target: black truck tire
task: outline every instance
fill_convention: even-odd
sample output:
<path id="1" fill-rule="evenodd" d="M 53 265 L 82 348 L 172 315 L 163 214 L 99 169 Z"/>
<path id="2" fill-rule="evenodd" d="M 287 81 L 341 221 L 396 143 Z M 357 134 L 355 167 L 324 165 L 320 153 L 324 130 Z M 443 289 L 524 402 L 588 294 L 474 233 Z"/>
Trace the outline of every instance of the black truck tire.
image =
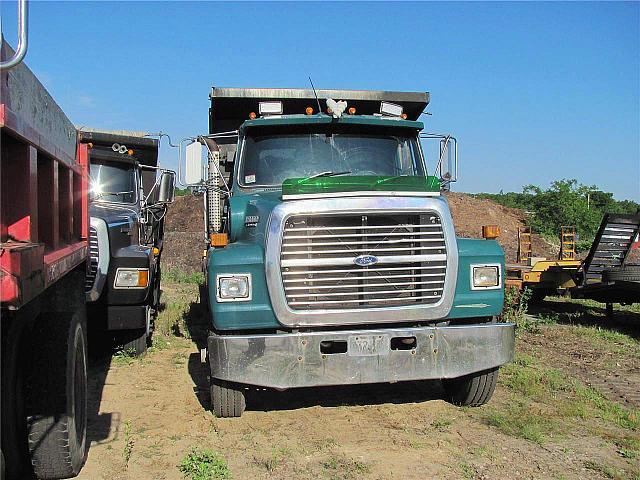
<path id="1" fill-rule="evenodd" d="M 46 320 L 37 321 L 32 334 L 33 347 L 31 359 L 32 364 L 26 391 L 26 403 L 28 446 L 34 472 L 39 479 L 54 479 L 69 478 L 77 475 L 86 461 L 88 451 L 87 430 L 87 362 L 86 337 L 82 313 L 78 311 L 73 313 L 48 313 Z"/>
<path id="2" fill-rule="evenodd" d="M 1 406 L 0 410 L 1 418 L 1 440 L 3 467 L 2 480 L 22 479 L 30 468 L 26 438 L 26 424 L 23 397 L 24 399 L 25 366 L 27 362 L 25 358 L 24 337 L 28 335 L 28 329 L 24 326 L 29 319 L 19 316 L 12 319 L 3 319 L 1 332 L 3 340 L 1 355 Z M 2 315 L 6 315 L 3 310 Z"/>
<path id="3" fill-rule="evenodd" d="M 604 282 L 624 281 L 629 282 L 640 282 L 640 265 L 625 265 L 620 267 L 612 267 L 603 271 L 602 276 L 603 283 Z"/>
<path id="4" fill-rule="evenodd" d="M 240 417 L 246 408 L 246 403 L 244 394 L 241 390 L 231 387 L 228 383 L 217 380 L 212 380 L 210 385 L 211 401 L 212 408 L 215 416 L 219 418 Z"/>
<path id="5" fill-rule="evenodd" d="M 492 396 L 496 386 L 499 368 L 492 369 L 457 378 L 443 380 L 443 386 L 448 399 L 452 403 L 459 406 L 469 406 L 476 407 L 486 404 Z"/>

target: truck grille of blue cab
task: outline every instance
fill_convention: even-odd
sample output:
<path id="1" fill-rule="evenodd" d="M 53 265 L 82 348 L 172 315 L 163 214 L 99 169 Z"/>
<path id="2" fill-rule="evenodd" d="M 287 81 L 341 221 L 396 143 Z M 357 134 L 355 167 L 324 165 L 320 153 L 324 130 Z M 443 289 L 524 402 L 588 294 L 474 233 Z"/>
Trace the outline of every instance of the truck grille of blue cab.
<path id="1" fill-rule="evenodd" d="M 89 256 L 85 288 L 86 292 L 90 291 L 95 281 L 98 269 L 99 253 L 97 230 L 93 226 L 89 226 Z"/>
<path id="2" fill-rule="evenodd" d="M 287 218 L 284 227 L 280 259 L 281 272 L 287 305 L 294 310 L 338 310 L 364 308 L 377 308 L 432 304 L 438 303 L 442 298 L 446 274 L 447 254 L 444 234 L 440 218 L 436 213 L 386 214 L 297 215 Z"/>

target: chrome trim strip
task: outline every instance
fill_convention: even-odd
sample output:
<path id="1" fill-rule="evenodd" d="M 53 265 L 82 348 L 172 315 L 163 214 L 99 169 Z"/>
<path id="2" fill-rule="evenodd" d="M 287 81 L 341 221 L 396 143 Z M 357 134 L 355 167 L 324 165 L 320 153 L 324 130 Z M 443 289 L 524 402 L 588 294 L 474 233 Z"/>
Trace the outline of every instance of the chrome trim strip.
<path id="1" fill-rule="evenodd" d="M 93 284 L 90 290 L 86 292 L 85 298 L 87 302 L 94 302 L 98 300 L 101 294 L 103 288 L 106 281 L 109 267 L 110 257 L 108 230 L 106 222 L 102 219 L 95 217 L 90 217 L 90 226 L 96 230 L 98 243 L 98 265 Z"/>
<path id="2" fill-rule="evenodd" d="M 434 284 L 438 284 L 443 283 L 443 280 L 437 281 L 416 281 L 394 282 L 372 283 L 367 283 L 363 286 L 370 287 L 411 285 Z M 352 288 L 357 288 L 362 289 L 363 285 L 361 282 L 362 278 L 353 278 L 359 283 L 351 284 L 340 283 L 339 288 L 343 289 Z M 315 290 L 330 289 L 328 290 L 337 289 L 336 285 L 320 285 L 312 287 Z M 296 290 L 309 290 L 309 286 L 293 286 L 288 288 L 289 291 Z M 394 290 L 394 293 L 400 293 L 404 291 L 413 291 L 411 290 Z M 389 277 L 378 277 L 378 279 L 384 279 Z M 367 279 L 375 279 L 375 277 L 370 277 Z M 327 281 L 327 279 L 323 279 L 320 281 Z M 288 295 L 294 297 L 297 295 Z M 299 295 L 302 296 L 309 296 L 307 295 Z M 403 277 L 407 279 L 407 276 Z M 382 293 L 381 291 L 376 293 Z"/>
<path id="3" fill-rule="evenodd" d="M 368 324 L 439 319 L 447 316 L 452 307 L 458 271 L 458 251 L 454 228 L 447 202 L 443 197 L 397 197 L 387 195 L 382 197 L 372 196 L 364 196 L 345 198 L 308 199 L 291 202 L 284 202 L 276 206 L 272 211 L 268 221 L 268 230 L 266 236 L 265 269 L 269 294 L 276 317 L 281 324 L 292 327 L 326 325 L 348 325 L 361 324 L 365 317 Z M 447 254 L 421 255 L 403 255 L 379 257 L 378 265 L 388 263 L 446 261 L 446 275 L 443 294 L 438 303 L 417 305 L 389 306 L 377 308 L 323 309 L 304 311 L 294 311 L 286 304 L 281 267 L 294 266 L 328 266 L 353 265 L 353 258 L 324 259 L 302 259 L 280 260 L 280 252 L 282 247 L 284 222 L 292 215 L 333 215 L 378 213 L 383 214 L 396 213 L 405 214 L 417 212 L 435 213 L 441 218 L 441 225 L 436 225 L 442 229 Z"/>
<path id="4" fill-rule="evenodd" d="M 283 195 L 282 200 L 296 200 L 319 199 L 355 197 L 435 197 L 440 196 L 440 192 L 404 192 L 382 191 L 357 191 L 353 192 L 343 192 L 321 193 L 305 194 Z"/>
<path id="5" fill-rule="evenodd" d="M 405 279 L 409 278 L 430 277 L 444 277 L 446 273 L 430 273 L 432 274 L 390 275 L 383 276 L 379 275 L 365 275 L 357 277 L 324 277 L 309 279 L 305 278 L 299 279 L 283 279 L 284 283 L 315 283 L 329 281 L 341 281 L 350 280 L 358 282 L 352 286 L 362 287 L 361 280 L 375 280 L 395 278 L 401 278 Z M 429 283 L 424 281 L 402 283 L 387 282 L 379 285 L 395 285 L 402 284 L 425 283 Z M 336 288 L 334 284 L 327 286 L 317 286 L 313 288 Z M 348 288 L 351 284 L 345 283 L 341 283 L 340 288 Z M 287 287 L 291 290 L 302 288 L 310 288 L 307 286 L 305 287 Z M 367 283 L 367 286 L 376 286 L 376 284 Z M 298 275 L 305 274 L 309 272 L 298 272 Z M 355 271 L 349 270 L 348 272 L 356 273 Z M 367 273 L 366 269 L 361 273 Z"/>
<path id="6" fill-rule="evenodd" d="M 208 337 L 208 354 L 212 378 L 243 384 L 281 389 L 327 385 L 359 384 L 431 379 L 453 378 L 500 366 L 513 359 L 516 327 L 513 323 L 496 323 L 458 326 L 401 328 L 385 328 L 362 330 L 316 331 L 300 333 L 261 335 L 232 335 L 224 336 L 213 334 Z M 347 353 L 335 354 L 323 354 L 319 348 L 322 341 L 347 341 Z M 355 337 L 369 337 L 380 345 L 374 353 L 353 351 Z M 390 339 L 395 337 L 416 337 L 416 348 L 411 350 L 390 350 Z"/>
<path id="7" fill-rule="evenodd" d="M 329 270 L 310 270 L 303 272 L 282 272 L 286 275 L 302 275 L 310 273 L 310 274 L 327 273 L 342 273 L 353 272 L 353 269 L 333 269 Z M 408 267 L 397 267 L 375 268 L 367 267 L 363 272 L 378 272 L 399 271 L 397 270 L 406 271 Z M 438 266 L 416 266 L 413 270 L 425 270 L 442 269 L 446 268 L 445 264 Z M 435 275 L 444 275 L 444 273 L 439 274 L 432 274 Z M 290 280 L 285 280 L 286 282 Z"/>
<path id="8" fill-rule="evenodd" d="M 338 257 L 340 258 L 295 259 L 281 259 L 281 266 L 286 267 L 324 265 L 332 266 L 347 265 L 354 265 L 353 258 Z M 378 257 L 378 261 L 375 265 L 386 264 L 391 264 L 415 262 L 442 261 L 447 260 L 447 254 L 427 254 L 423 255 L 405 255 L 383 256 Z"/>

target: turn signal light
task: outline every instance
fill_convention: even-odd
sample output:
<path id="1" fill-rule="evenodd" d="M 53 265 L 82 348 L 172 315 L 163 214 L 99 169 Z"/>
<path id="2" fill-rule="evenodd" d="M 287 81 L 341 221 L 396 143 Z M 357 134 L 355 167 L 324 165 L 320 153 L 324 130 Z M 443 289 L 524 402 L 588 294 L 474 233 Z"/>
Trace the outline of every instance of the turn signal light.
<path id="1" fill-rule="evenodd" d="M 495 225 L 486 225 L 482 227 L 482 234 L 483 238 L 488 239 L 494 239 L 499 237 L 501 232 L 499 226 Z"/>
<path id="2" fill-rule="evenodd" d="M 400 115 L 403 120 L 406 120 L 407 118 L 407 114 L 405 113 L 403 113 Z"/>
<path id="3" fill-rule="evenodd" d="M 210 234 L 210 245 L 213 247 L 222 247 L 226 246 L 229 242 L 228 238 L 228 234 L 224 233 L 214 233 Z"/>
<path id="4" fill-rule="evenodd" d="M 354 107 L 350 107 L 348 110 L 348 114 L 353 115 L 357 114 L 356 113 L 356 108 Z"/>
<path id="5" fill-rule="evenodd" d="M 312 115 L 313 113 L 313 108 L 311 107 L 306 107 L 305 111 L 306 115 Z"/>
<path id="6" fill-rule="evenodd" d="M 128 149 L 127 153 L 130 157 L 131 156 L 134 154 L 134 151 L 131 149 Z"/>
<path id="7" fill-rule="evenodd" d="M 157 256 L 160 252 L 159 248 L 155 247 L 153 247 L 153 254 Z"/>
<path id="8" fill-rule="evenodd" d="M 250 120 L 252 120 L 256 119 L 256 113 L 254 112 L 250 112 L 249 117 Z"/>

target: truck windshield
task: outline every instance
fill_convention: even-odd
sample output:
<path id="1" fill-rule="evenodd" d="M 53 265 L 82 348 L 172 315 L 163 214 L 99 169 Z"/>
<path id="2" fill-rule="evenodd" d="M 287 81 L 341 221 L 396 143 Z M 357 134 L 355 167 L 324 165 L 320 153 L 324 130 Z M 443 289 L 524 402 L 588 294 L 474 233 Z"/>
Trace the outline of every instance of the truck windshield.
<path id="1" fill-rule="evenodd" d="M 123 203 L 135 203 L 136 199 L 136 180 L 134 166 L 123 162 L 104 161 L 100 160 L 93 160 L 90 166 L 90 192 L 93 200 L 97 201 Z"/>
<path id="2" fill-rule="evenodd" d="M 306 133 L 306 134 L 246 136 L 244 144 L 240 172 L 240 185 L 247 187 L 280 186 L 285 179 L 296 177 L 308 177 L 324 173 L 359 175 L 388 176 L 410 176 L 426 174 L 416 137 L 410 136 L 326 133 Z"/>

